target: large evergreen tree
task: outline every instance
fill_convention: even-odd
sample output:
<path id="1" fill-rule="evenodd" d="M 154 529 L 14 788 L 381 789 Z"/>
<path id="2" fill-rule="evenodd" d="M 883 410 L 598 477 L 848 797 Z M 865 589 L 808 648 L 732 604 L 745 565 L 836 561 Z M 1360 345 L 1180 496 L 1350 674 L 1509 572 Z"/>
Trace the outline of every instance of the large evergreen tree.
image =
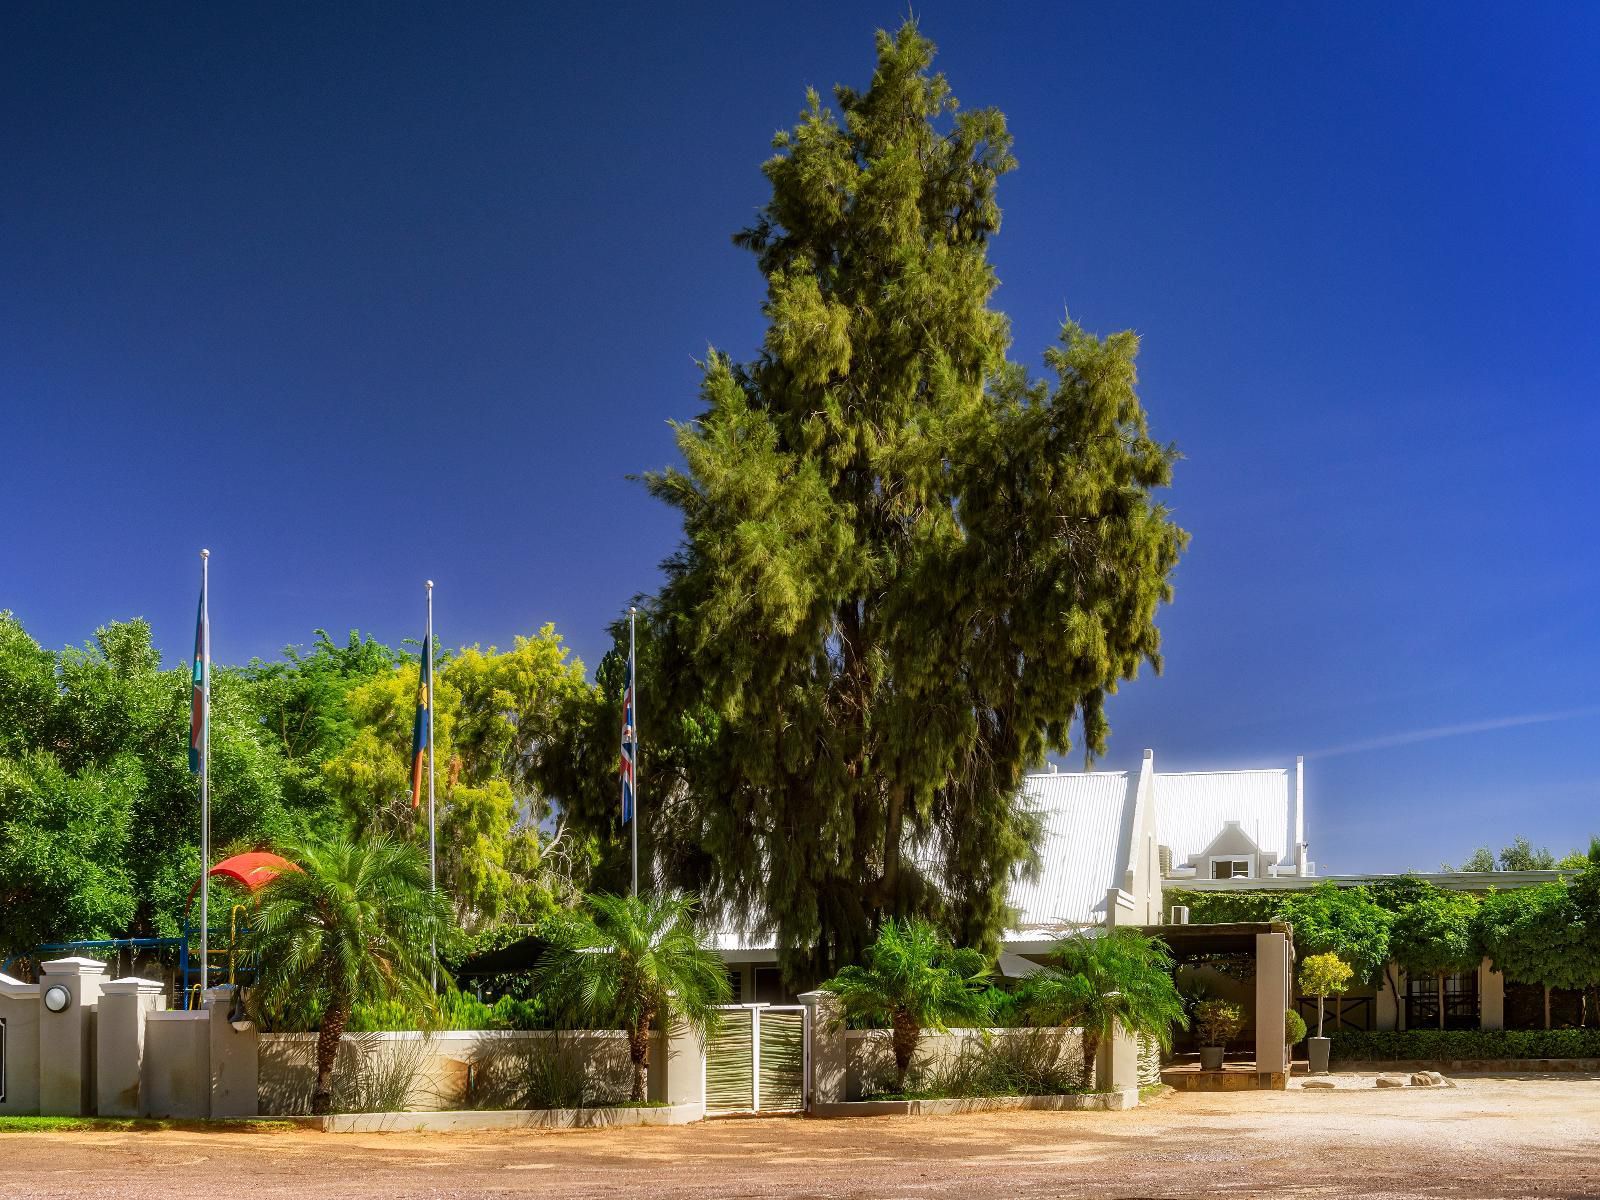
<path id="1" fill-rule="evenodd" d="M 652 492 L 681 511 L 686 533 L 653 616 L 668 713 L 716 712 L 719 736 L 691 758 L 684 781 L 645 778 L 646 809 L 667 873 L 779 939 L 790 973 L 819 979 L 859 954 L 886 917 L 930 917 L 961 943 L 987 945 L 1004 924 L 1007 881 L 1030 861 L 1033 823 L 1017 800 L 1022 771 L 1065 749 L 1075 717 L 1091 754 L 1106 749 L 1105 696 L 1147 661 L 1159 667 L 1156 613 L 1186 537 L 1151 494 L 1169 483 L 1174 451 L 1150 439 L 1135 387 L 1136 336 L 1129 331 L 1101 340 L 1068 323 L 1046 359 L 1055 379 L 1037 383 L 1008 361 L 1009 322 L 989 304 L 997 282 L 986 251 L 1000 220 L 995 187 L 1015 163 L 1002 113 L 959 109 L 942 76 L 930 72 L 934 48 L 911 23 L 877 38 L 877 66 L 868 89 L 836 88 L 836 113 L 815 94 L 764 168 L 772 197 L 736 242 L 753 252 L 766 281 L 764 349 L 747 365 L 713 352 L 705 365 L 701 417 L 676 429 L 686 468 L 650 476 Z"/>

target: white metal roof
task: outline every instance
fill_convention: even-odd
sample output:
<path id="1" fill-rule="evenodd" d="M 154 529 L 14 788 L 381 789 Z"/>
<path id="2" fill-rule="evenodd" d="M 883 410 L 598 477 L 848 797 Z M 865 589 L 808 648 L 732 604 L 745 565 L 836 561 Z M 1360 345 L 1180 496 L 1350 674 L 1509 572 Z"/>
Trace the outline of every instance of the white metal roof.
<path id="1" fill-rule="evenodd" d="M 1133 806 L 1133 782 L 1128 772 L 1040 773 L 1026 776 L 1022 794 L 1043 820 L 1039 849 L 1042 865 L 1037 879 L 1013 883 L 1007 901 L 1018 910 L 1017 924 L 1008 935 L 1051 928 L 1059 924 L 1096 922 L 1104 920 L 1107 890 L 1120 884 L 1122 865 L 1127 861 Z"/>
<path id="2" fill-rule="evenodd" d="M 1294 798 L 1290 773 L 1284 769 L 1250 770 L 1154 774 L 1158 843 L 1171 848 L 1173 864 L 1182 865 L 1206 849 L 1219 835 L 1228 821 L 1237 822 L 1242 832 L 1254 840 L 1262 852 L 1275 855 L 1278 865 L 1294 866 L 1292 838 Z"/>

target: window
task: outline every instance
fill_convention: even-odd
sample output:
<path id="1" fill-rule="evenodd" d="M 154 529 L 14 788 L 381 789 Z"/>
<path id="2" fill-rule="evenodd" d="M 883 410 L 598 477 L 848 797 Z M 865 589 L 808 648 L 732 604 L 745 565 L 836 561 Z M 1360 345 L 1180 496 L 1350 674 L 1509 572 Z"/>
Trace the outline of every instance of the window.
<path id="1" fill-rule="evenodd" d="M 1212 860 L 1212 879 L 1251 878 L 1250 862 L 1246 859 L 1221 858 Z"/>
<path id="2" fill-rule="evenodd" d="M 743 972 L 741 967 L 735 966 L 727 966 L 726 971 L 730 987 L 730 1002 L 735 1004 L 742 1003 L 742 986 Z"/>
<path id="3" fill-rule="evenodd" d="M 755 1003 L 770 1004 L 780 1004 L 785 1002 L 785 996 L 780 969 L 775 967 L 754 967 L 753 972 L 753 999 Z"/>
<path id="4" fill-rule="evenodd" d="M 1446 975 L 1443 980 L 1444 1016 L 1442 1027 L 1446 1029 L 1470 1029 L 1479 1027 L 1477 971 Z M 1433 975 L 1407 974 L 1406 1025 L 1408 1029 L 1441 1028 L 1439 1005 L 1440 985 L 1438 977 Z"/>

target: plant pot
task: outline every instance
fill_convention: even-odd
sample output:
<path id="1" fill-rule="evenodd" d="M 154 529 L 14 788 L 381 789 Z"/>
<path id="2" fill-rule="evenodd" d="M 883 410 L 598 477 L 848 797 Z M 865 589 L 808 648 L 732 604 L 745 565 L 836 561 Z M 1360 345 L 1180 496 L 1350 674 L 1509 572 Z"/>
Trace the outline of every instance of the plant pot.
<path id="1" fill-rule="evenodd" d="M 1309 1071 L 1313 1074 L 1328 1074 L 1331 1043 L 1331 1038 L 1311 1036 L 1306 1039 L 1308 1049 Z"/>
<path id="2" fill-rule="evenodd" d="M 1201 1046 L 1199 1050 L 1201 1069 L 1207 1071 L 1218 1071 L 1222 1070 L 1225 1048 L 1221 1046 Z"/>

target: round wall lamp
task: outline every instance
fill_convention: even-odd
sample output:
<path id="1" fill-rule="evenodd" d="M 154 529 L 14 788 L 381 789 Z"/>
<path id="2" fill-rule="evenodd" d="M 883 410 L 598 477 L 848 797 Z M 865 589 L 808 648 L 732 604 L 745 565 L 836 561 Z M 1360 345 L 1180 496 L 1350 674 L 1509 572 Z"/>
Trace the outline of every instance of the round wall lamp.
<path id="1" fill-rule="evenodd" d="M 52 1013 L 60 1013 L 65 1011 L 71 1003 L 71 995 L 68 989 L 61 985 L 54 985 L 47 988 L 43 995 L 43 1002 L 46 1009 Z"/>

